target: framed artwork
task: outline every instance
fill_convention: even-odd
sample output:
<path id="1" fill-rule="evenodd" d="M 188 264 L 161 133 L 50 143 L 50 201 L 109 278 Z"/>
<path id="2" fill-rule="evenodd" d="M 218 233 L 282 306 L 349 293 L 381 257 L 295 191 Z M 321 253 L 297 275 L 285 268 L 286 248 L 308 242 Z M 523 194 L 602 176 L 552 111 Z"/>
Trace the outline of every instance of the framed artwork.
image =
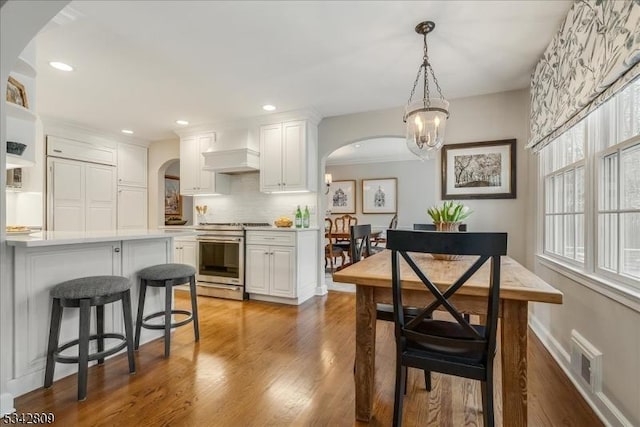
<path id="1" fill-rule="evenodd" d="M 355 207 L 356 191 L 356 180 L 345 180 L 343 181 L 333 181 L 329 186 L 329 190 L 327 194 L 327 206 L 329 211 L 333 214 L 355 213 L 356 211 Z"/>
<path id="2" fill-rule="evenodd" d="M 165 175 L 164 184 L 165 182 L 165 217 L 176 216 L 181 217 L 182 213 L 182 197 L 180 194 L 180 181 L 178 176 Z"/>
<path id="3" fill-rule="evenodd" d="M 24 85 L 23 85 L 15 79 L 13 77 L 9 76 L 7 83 L 6 97 L 6 101 L 23 107 L 28 109 L 28 103 L 26 91 Z"/>
<path id="4" fill-rule="evenodd" d="M 362 179 L 362 213 L 366 214 L 381 213 L 397 213 L 397 178 L 382 178 L 380 179 Z"/>
<path id="5" fill-rule="evenodd" d="M 443 146 L 441 165 L 442 169 L 441 190 L 443 200 L 460 199 L 497 199 L 516 198 L 516 139 L 478 142 L 448 145 Z"/>

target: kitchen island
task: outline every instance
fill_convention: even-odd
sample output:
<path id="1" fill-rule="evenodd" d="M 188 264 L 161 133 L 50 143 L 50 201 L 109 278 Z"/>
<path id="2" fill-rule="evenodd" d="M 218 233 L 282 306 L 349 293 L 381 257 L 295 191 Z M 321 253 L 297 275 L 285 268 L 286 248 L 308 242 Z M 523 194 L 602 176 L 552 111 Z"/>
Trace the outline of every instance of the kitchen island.
<path id="1" fill-rule="evenodd" d="M 173 237 L 190 236 L 196 234 L 193 230 L 146 230 L 119 230 L 100 232 L 66 232 L 44 231 L 23 235 L 8 235 L 7 239 L 9 280 L 0 287 L 2 308 L 1 325 L 4 337 L 13 337 L 11 342 L 1 344 L 12 348 L 10 352 L 3 350 L 2 367 L 2 380 L 11 396 L 2 395 L 3 405 L 9 399 L 43 386 L 47 343 L 51 310 L 50 290 L 58 283 L 78 277 L 104 275 L 118 275 L 128 277 L 132 283 L 131 295 L 133 314 L 137 311 L 138 285 L 137 272 L 146 267 L 173 261 Z M 105 305 L 105 332 L 122 333 L 124 329 L 121 303 Z M 78 337 L 78 310 L 68 309 L 64 313 L 60 336 L 61 344 Z M 145 303 L 145 313 L 164 310 L 164 290 L 157 288 L 148 288 Z M 57 364 L 55 380 L 77 372 L 77 364 Z M 162 331 L 142 329 L 141 343 L 163 336 Z M 95 330 L 95 321 L 92 320 L 92 334 Z"/>

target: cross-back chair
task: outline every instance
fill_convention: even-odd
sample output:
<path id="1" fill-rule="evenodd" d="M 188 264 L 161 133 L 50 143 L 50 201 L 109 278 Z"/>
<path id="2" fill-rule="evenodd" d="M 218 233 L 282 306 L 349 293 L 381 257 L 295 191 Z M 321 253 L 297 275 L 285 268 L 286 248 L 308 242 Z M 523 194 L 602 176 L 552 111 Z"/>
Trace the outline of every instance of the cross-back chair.
<path id="1" fill-rule="evenodd" d="M 351 250 L 350 257 L 350 264 L 359 262 L 362 259 L 372 255 L 371 234 L 371 224 L 351 226 L 350 231 L 350 246 Z M 376 319 L 379 320 L 393 322 L 393 306 L 389 304 L 384 304 L 378 303 L 376 306 Z M 418 309 L 414 307 L 403 307 L 405 315 L 409 317 L 417 315 Z M 429 392 L 431 389 L 430 374 L 428 370 L 424 370 L 425 387 Z M 406 394 L 406 382 L 404 391 Z"/>
<path id="2" fill-rule="evenodd" d="M 396 377 L 393 426 L 402 425 L 403 389 L 406 383 L 406 367 L 413 367 L 481 381 L 481 389 L 483 405 L 484 426 L 494 427 L 493 389 L 493 363 L 496 347 L 496 334 L 499 304 L 500 274 L 500 257 L 507 254 L 507 233 L 477 233 L 433 232 L 393 230 L 388 233 L 387 248 L 392 250 L 392 287 L 396 345 Z M 486 262 L 490 263 L 486 316 L 482 325 L 471 324 L 455 306 L 451 299 L 455 294 Z M 432 253 L 458 255 L 471 255 L 477 257 L 466 272 L 461 275 L 448 289 L 441 291 L 429 277 L 429 272 L 421 270 L 415 261 L 416 257 L 424 257 Z M 409 266 L 403 272 L 413 271 L 429 291 L 424 302 L 431 301 L 419 310 L 415 316 L 407 316 L 402 308 L 402 273 L 401 258 Z M 454 320 L 437 320 L 432 317 L 434 310 L 443 308 L 450 313 Z"/>

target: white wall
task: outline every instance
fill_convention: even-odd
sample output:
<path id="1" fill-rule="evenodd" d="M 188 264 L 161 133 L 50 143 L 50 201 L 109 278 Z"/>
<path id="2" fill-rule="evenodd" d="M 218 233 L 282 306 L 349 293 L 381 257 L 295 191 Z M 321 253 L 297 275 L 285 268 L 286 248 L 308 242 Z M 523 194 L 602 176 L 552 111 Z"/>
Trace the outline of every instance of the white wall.
<path id="1" fill-rule="evenodd" d="M 194 205 L 208 205 L 206 218 L 207 222 L 264 222 L 272 224 L 279 217 L 285 215 L 293 220 L 296 207 L 300 205 L 302 210 L 307 204 L 311 211 L 315 212 L 317 197 L 317 193 L 267 194 L 259 191 L 259 172 L 230 175 L 230 195 L 208 196 L 194 196 Z M 314 215 L 312 213 L 311 217 L 313 222 Z"/>
<path id="2" fill-rule="evenodd" d="M 508 254 L 522 263 L 526 263 L 526 209 L 528 201 L 526 191 L 526 179 L 528 175 L 528 164 L 524 148 L 528 135 L 528 123 L 529 105 L 528 90 L 520 90 L 451 100 L 450 111 L 451 115 L 447 127 L 446 144 L 451 144 L 515 138 L 517 142 L 517 198 L 501 200 L 464 200 L 474 212 L 468 222 L 474 229 L 504 231 L 508 233 Z M 320 180 L 324 175 L 326 157 L 339 147 L 357 141 L 380 137 L 397 136 L 404 137 L 405 126 L 402 120 L 403 108 L 398 108 L 325 118 L 319 124 L 319 138 Z M 414 192 L 425 186 L 434 186 L 435 196 L 440 203 L 440 161 L 438 157 L 435 161 L 435 169 L 427 171 L 433 174 L 423 182 L 399 181 L 399 186 L 409 186 Z M 398 211 L 399 218 L 418 218 L 422 207 L 417 203 L 415 207 L 407 206 L 408 211 Z M 321 198 L 322 210 L 326 209 L 326 200 Z M 380 177 L 392 177 L 387 173 L 376 175 Z"/>
<path id="3" fill-rule="evenodd" d="M 388 227 L 394 214 L 362 214 L 362 179 L 370 179 L 392 177 L 397 178 L 397 196 L 398 228 L 412 228 L 414 223 L 432 223 L 426 213 L 427 208 L 435 203 L 439 192 L 433 180 L 436 167 L 435 160 L 422 162 L 417 159 L 413 161 L 406 161 L 371 163 L 350 165 L 335 165 L 327 166 L 326 171 L 332 174 L 333 181 L 348 180 L 356 180 L 356 215 L 359 224 L 372 224 L 373 228 Z M 367 142 L 362 142 L 360 150 L 366 150 Z M 331 215 L 335 217 L 340 215 Z"/>

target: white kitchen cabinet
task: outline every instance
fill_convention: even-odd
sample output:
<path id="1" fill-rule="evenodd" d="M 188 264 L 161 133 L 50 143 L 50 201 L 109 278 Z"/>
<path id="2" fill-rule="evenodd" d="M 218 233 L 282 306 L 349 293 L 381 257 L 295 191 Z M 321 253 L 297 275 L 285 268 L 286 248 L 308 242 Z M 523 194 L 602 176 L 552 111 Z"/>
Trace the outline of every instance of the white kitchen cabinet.
<path id="1" fill-rule="evenodd" d="M 227 194 L 229 190 L 229 177 L 223 174 L 219 174 L 209 171 L 203 170 L 205 163 L 205 159 L 202 153 L 212 150 L 215 139 L 215 133 L 210 132 L 201 134 L 186 136 L 181 138 L 180 145 L 180 194 L 187 195 Z"/>
<path id="2" fill-rule="evenodd" d="M 174 263 L 178 263 L 190 265 L 197 269 L 198 267 L 197 255 L 198 251 L 198 243 L 195 239 L 195 237 L 187 237 L 185 238 L 176 238 L 174 241 Z"/>
<path id="3" fill-rule="evenodd" d="M 250 299 L 264 300 L 289 304 L 300 304 L 314 295 L 317 278 L 317 230 L 310 229 L 285 231 L 273 230 L 248 230 L 246 237 L 246 280 L 245 289 L 250 295 Z"/>
<path id="4" fill-rule="evenodd" d="M 147 148 L 133 144 L 119 143 L 117 149 L 118 179 L 118 185 L 142 187 L 147 187 Z"/>
<path id="5" fill-rule="evenodd" d="M 297 120 L 262 126 L 260 130 L 260 187 L 262 192 L 313 191 L 317 191 L 316 163 L 317 153 L 317 128 L 304 120 Z"/>
<path id="6" fill-rule="evenodd" d="M 147 188 L 140 187 L 118 186 L 117 213 L 117 229 L 147 229 L 147 211 L 148 203 Z"/>
<path id="7" fill-rule="evenodd" d="M 114 230 L 116 226 L 116 172 L 114 166 L 102 165 L 72 160 L 49 157 L 47 161 L 48 201 L 47 205 L 48 219 L 48 229 L 58 231 L 95 231 Z"/>

